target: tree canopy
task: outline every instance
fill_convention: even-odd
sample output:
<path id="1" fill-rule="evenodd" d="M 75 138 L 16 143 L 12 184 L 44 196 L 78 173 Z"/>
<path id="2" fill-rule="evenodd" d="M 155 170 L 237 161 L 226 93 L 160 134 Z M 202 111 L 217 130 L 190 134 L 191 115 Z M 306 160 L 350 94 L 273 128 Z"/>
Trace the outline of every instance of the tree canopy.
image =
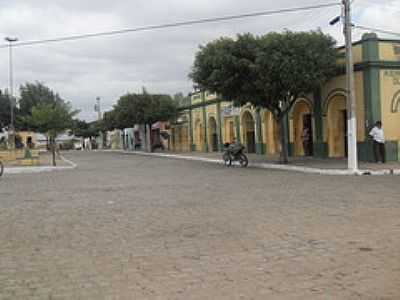
<path id="1" fill-rule="evenodd" d="M 4 93 L 0 90 L 0 130 L 5 127 L 9 125 L 11 117 L 9 116 L 11 115 L 10 108 L 11 110 L 10 103 L 10 99 L 8 95 Z"/>
<path id="2" fill-rule="evenodd" d="M 72 127 L 73 123 L 73 118 L 79 111 L 73 111 L 69 103 L 56 103 L 50 104 L 42 103 L 37 105 L 32 108 L 30 116 L 25 117 L 25 122 L 30 128 L 46 134 L 50 141 L 52 151 L 53 155 L 53 165 L 56 165 L 55 156 L 55 140 L 57 135 Z"/>
<path id="3" fill-rule="evenodd" d="M 106 119 L 108 118 L 114 123 L 113 125 L 117 128 L 128 128 L 132 127 L 136 124 L 151 124 L 158 121 L 167 121 L 177 117 L 178 108 L 177 104 L 169 95 L 157 94 L 150 94 L 145 91 L 141 94 L 129 93 L 120 97 L 116 105 L 114 106 L 113 111 L 110 115 L 106 115 Z"/>
<path id="4" fill-rule="evenodd" d="M 30 115 L 32 108 L 40 104 L 52 104 L 57 103 L 61 104 L 65 101 L 56 93 L 48 87 L 43 84 L 44 83 L 38 82 L 33 83 L 27 83 L 20 86 L 20 97 L 19 101 L 20 113 L 22 115 Z"/>
<path id="5" fill-rule="evenodd" d="M 281 124 L 282 161 L 287 163 L 287 141 L 286 130 L 283 130 L 284 123 L 283 119 L 291 109 L 296 100 L 300 97 L 313 92 L 335 74 L 337 53 L 334 39 L 320 31 L 302 32 L 286 31 L 282 33 L 273 32 L 262 36 L 254 36 L 250 34 L 238 35 L 236 39 L 226 38 L 221 38 L 201 47 L 196 55 L 194 64 L 189 76 L 201 89 L 219 93 L 222 97 L 239 105 L 250 103 L 258 108 L 265 108 L 271 111 L 274 117 Z"/>

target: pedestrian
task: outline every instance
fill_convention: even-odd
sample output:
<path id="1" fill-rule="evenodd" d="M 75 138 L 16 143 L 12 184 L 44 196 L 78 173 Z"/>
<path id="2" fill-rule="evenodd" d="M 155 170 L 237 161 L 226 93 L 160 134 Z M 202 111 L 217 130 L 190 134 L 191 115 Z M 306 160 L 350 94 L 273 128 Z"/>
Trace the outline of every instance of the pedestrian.
<path id="1" fill-rule="evenodd" d="M 304 125 L 301 137 L 302 138 L 302 142 L 303 146 L 304 156 L 310 156 L 310 137 L 311 139 L 310 133 L 310 129 L 305 126 Z"/>
<path id="2" fill-rule="evenodd" d="M 373 140 L 373 149 L 375 161 L 376 162 L 382 161 L 382 163 L 386 163 L 385 146 L 385 141 L 384 132 L 382 128 L 382 123 L 381 121 L 377 121 L 372 129 L 369 134 L 370 136 Z"/>

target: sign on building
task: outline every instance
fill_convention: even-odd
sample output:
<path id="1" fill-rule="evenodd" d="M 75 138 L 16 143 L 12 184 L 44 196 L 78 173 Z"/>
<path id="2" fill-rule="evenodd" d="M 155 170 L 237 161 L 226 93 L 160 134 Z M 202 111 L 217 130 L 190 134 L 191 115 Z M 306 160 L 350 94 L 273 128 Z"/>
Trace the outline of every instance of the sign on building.
<path id="1" fill-rule="evenodd" d="M 240 114 L 240 109 L 241 108 L 232 106 L 229 106 L 222 108 L 221 112 L 221 116 L 224 117 L 239 116 Z"/>

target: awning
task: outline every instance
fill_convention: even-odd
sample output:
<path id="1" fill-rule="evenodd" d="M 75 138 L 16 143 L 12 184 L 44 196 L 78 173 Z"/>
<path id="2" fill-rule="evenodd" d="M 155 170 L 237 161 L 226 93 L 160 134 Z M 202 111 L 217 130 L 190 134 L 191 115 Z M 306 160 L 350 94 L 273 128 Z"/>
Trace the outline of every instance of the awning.
<path id="1" fill-rule="evenodd" d="M 159 121 L 157 122 L 153 124 L 152 123 L 151 129 L 154 130 L 162 128 L 161 127 L 161 122 Z"/>

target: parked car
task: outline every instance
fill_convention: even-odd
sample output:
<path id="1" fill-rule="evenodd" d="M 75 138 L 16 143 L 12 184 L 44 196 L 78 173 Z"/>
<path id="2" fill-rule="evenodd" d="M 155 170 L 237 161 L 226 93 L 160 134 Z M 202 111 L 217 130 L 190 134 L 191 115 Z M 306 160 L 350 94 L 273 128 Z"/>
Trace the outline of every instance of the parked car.
<path id="1" fill-rule="evenodd" d="M 77 150 L 82 150 L 83 146 L 82 147 L 82 142 L 81 141 L 77 141 L 75 142 L 74 143 L 74 149 Z"/>

